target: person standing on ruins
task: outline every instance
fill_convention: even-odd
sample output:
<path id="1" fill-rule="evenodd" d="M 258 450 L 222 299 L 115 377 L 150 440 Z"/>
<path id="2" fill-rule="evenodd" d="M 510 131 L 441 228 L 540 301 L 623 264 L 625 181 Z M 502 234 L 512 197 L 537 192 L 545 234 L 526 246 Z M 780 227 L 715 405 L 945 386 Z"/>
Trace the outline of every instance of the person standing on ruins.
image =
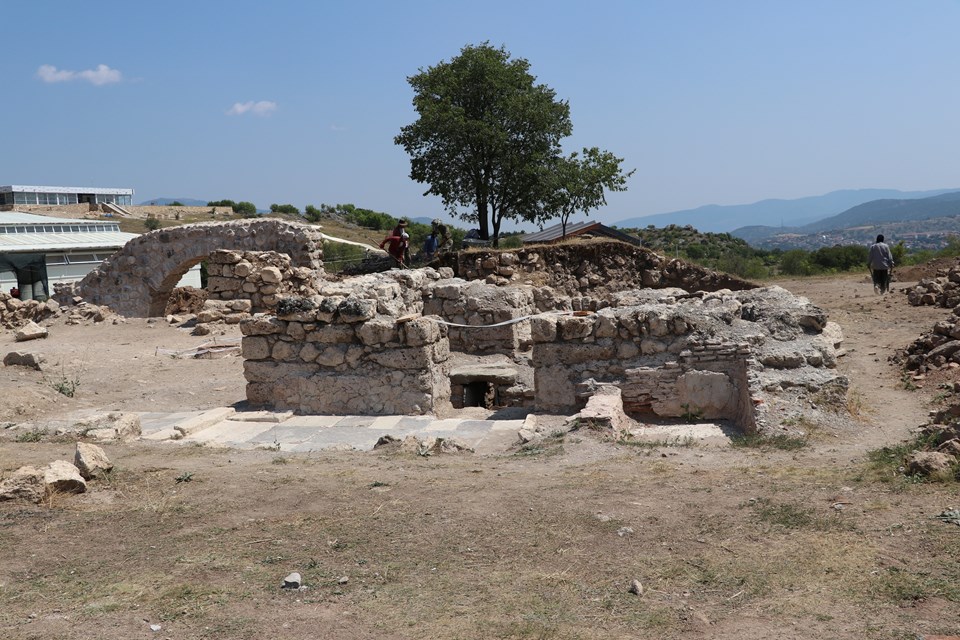
<path id="1" fill-rule="evenodd" d="M 379 245 L 380 249 L 384 249 L 385 245 L 389 243 L 388 252 L 394 259 L 398 267 L 402 267 L 409 261 L 407 255 L 409 244 L 409 234 L 405 231 L 408 224 L 407 219 L 401 218 L 396 226 L 391 232 L 390 236 L 386 237 Z"/>
<path id="2" fill-rule="evenodd" d="M 876 242 L 870 247 L 868 257 L 868 267 L 871 271 L 874 288 L 875 293 L 884 294 L 888 292 L 890 283 L 891 273 L 894 263 L 891 251 L 889 247 L 884 241 L 884 236 L 880 234 L 876 237 Z"/>

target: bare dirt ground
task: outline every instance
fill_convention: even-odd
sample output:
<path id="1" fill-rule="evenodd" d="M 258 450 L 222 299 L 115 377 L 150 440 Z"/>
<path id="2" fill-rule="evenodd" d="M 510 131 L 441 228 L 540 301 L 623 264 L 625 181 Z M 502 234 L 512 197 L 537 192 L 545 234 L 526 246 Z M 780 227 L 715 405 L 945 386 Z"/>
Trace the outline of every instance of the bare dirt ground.
<path id="1" fill-rule="evenodd" d="M 907 385 L 887 359 L 948 313 L 945 309 L 909 307 L 902 293 L 877 298 L 864 276 L 780 282 L 824 307 L 845 330 L 847 352 L 840 365 L 852 382 L 848 403 L 860 420 L 809 423 L 810 438 L 794 447 L 742 447 L 677 440 L 632 445 L 604 442 L 579 432 L 553 438 L 540 446 L 491 455 L 438 456 L 337 452 L 302 455 L 143 443 L 104 445 L 118 468 L 81 496 L 53 496 L 45 506 L 0 503 L 0 638 L 422 638 L 897 638 L 960 633 L 960 528 L 932 518 L 960 501 L 956 485 L 916 483 L 868 463 L 866 452 L 901 441 L 924 420 L 938 389 L 932 380 Z M 203 340 L 163 324 L 130 319 L 125 325 L 53 326 L 47 341 L 14 345 L 11 334 L 0 335 L 3 354 L 16 348 L 42 351 L 48 359 L 45 373 L 3 368 L 0 420 L 34 423 L 85 408 L 168 411 L 229 405 L 244 399 L 240 359 L 183 360 L 157 355 L 157 348 L 187 349 Z M 73 456 L 71 441 L 18 442 L 9 429 L 0 439 L 0 472 Z M 281 591 L 280 582 L 291 571 L 301 572 L 307 590 Z M 50 383 L 80 377 L 73 399 L 54 392 Z M 642 596 L 628 592 L 632 579 L 642 584 Z"/>

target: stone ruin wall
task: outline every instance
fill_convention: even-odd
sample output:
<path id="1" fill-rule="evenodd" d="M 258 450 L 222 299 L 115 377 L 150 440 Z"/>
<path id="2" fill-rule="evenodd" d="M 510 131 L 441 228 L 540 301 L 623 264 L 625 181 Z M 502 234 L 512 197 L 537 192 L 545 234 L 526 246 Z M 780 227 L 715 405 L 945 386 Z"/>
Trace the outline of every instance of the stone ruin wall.
<path id="1" fill-rule="evenodd" d="M 579 296 L 571 299 L 550 289 L 525 286 L 505 287 L 457 279 L 429 268 L 385 273 L 320 284 L 318 293 L 310 298 L 293 297 L 279 303 L 276 318 L 257 316 L 241 324 L 249 402 L 308 413 L 389 414 L 428 413 L 459 404 L 467 380 L 450 381 L 449 352 L 508 355 L 517 365 L 532 367 L 533 387 L 526 390 L 513 379 L 498 382 L 496 389 L 511 399 L 505 404 L 561 412 L 577 411 L 598 385 L 614 385 L 621 390 L 625 411 L 635 416 L 680 417 L 729 420 L 749 431 L 763 425 L 764 397 L 787 387 L 823 385 L 839 377 L 832 370 L 841 336 L 817 308 L 779 288 L 692 294 L 679 289 L 626 291 L 599 301 Z M 527 315 L 533 317 L 501 327 L 479 327 L 493 321 L 514 320 Z M 446 327 L 445 322 L 478 326 L 474 329 Z"/>
<path id="2" fill-rule="evenodd" d="M 278 308 L 278 317 L 257 316 L 240 324 L 248 401 L 255 405 L 266 405 L 306 413 L 378 415 L 431 413 L 449 407 L 449 344 L 444 327 L 428 317 L 408 317 L 422 313 L 423 305 L 420 291 L 429 280 L 440 278 L 435 270 L 393 272 L 364 278 L 350 287 L 331 282 L 310 298 L 293 298 Z"/>
<path id="3" fill-rule="evenodd" d="M 480 282 L 469 282 L 459 279 L 444 279 L 433 284 L 424 291 L 424 314 L 437 316 L 453 324 L 468 325 L 476 328 L 449 326 L 447 330 L 451 349 L 459 352 L 482 355 L 500 353 L 513 358 L 519 352 L 528 350 L 531 346 L 530 321 L 525 318 L 538 312 L 535 302 L 534 287 L 520 286 L 505 288 L 492 287 Z"/>
<path id="4" fill-rule="evenodd" d="M 228 324 L 236 324 L 256 313 L 274 313 L 281 298 L 292 296 L 308 297 L 316 292 L 314 271 L 305 267 L 295 267 L 288 255 L 280 253 L 218 250 L 210 254 L 207 263 L 207 299 L 197 317 L 198 323 L 208 323 L 222 320 Z"/>
<path id="5" fill-rule="evenodd" d="M 482 280 L 490 284 L 506 285 L 524 283 L 550 287 L 569 296 L 645 288 L 681 288 L 689 292 L 728 289 L 734 291 L 756 288 L 756 284 L 727 274 L 716 272 L 678 260 L 666 258 L 648 249 L 615 241 L 575 244 L 543 245 L 511 251 L 479 250 L 464 251 L 446 256 L 446 261 L 459 277 L 469 280 Z"/>
<path id="6" fill-rule="evenodd" d="M 536 378 L 536 407 L 541 410 L 567 412 L 580 408 L 598 384 L 611 383 L 620 388 L 625 412 L 635 416 L 680 417 L 686 415 L 707 419 L 728 419 L 749 430 L 755 426 L 751 382 L 748 371 L 752 363 L 750 346 L 746 343 L 732 343 L 719 338 L 703 338 L 691 315 L 681 310 L 644 305 L 639 307 L 607 308 L 595 314 L 559 316 L 542 314 L 533 320 L 533 362 Z"/>
<path id="7" fill-rule="evenodd" d="M 147 317 L 163 315 L 172 290 L 186 271 L 216 251 L 224 249 L 255 252 L 274 251 L 289 255 L 293 264 L 322 274 L 322 236 L 315 226 L 272 219 L 214 223 L 200 223 L 160 229 L 137 237 L 91 272 L 72 289 L 57 289 L 58 301 L 62 303 L 77 294 L 93 304 L 108 306 L 118 314 L 130 317 Z"/>

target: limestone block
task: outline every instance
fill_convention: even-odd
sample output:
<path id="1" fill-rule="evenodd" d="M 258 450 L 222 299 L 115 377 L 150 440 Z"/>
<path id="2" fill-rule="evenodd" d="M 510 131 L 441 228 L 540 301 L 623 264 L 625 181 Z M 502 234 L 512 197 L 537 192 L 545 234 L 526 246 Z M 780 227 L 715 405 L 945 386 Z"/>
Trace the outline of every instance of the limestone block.
<path id="1" fill-rule="evenodd" d="M 595 338 L 609 338 L 617 336 L 618 322 L 616 318 L 609 315 L 600 314 L 597 317 L 594 333 Z"/>
<path id="2" fill-rule="evenodd" d="M 307 342 L 309 343 L 304 343 L 299 352 L 299 359 L 305 362 L 314 362 L 322 350 L 316 343 Z"/>
<path id="3" fill-rule="evenodd" d="M 259 291 L 259 286 L 254 282 L 245 281 L 239 287 L 242 291 L 249 294 L 258 293 Z"/>
<path id="4" fill-rule="evenodd" d="M 246 336 L 242 338 L 241 346 L 243 358 L 249 360 L 263 360 L 269 357 L 271 352 L 270 345 L 267 338 L 260 336 Z"/>
<path id="5" fill-rule="evenodd" d="M 234 265 L 232 269 L 234 275 L 241 278 L 245 278 L 251 274 L 253 270 L 252 264 L 246 260 L 241 260 Z"/>
<path id="6" fill-rule="evenodd" d="M 263 316 L 259 315 L 240 323 L 241 333 L 246 336 L 265 335 L 278 334 L 286 332 L 286 323 L 269 316 Z"/>
<path id="7" fill-rule="evenodd" d="M 425 369 L 431 366 L 434 360 L 434 350 L 429 346 L 376 350 L 368 355 L 369 360 L 389 369 L 413 370 L 418 369 Z"/>
<path id="8" fill-rule="evenodd" d="M 223 321 L 224 319 L 225 324 L 231 325 L 240 324 L 244 320 L 249 318 L 251 314 L 241 313 L 235 313 L 228 315 L 224 316 Z"/>
<path id="9" fill-rule="evenodd" d="M 317 326 L 314 330 L 306 332 L 306 341 L 311 342 L 318 342 L 330 344 L 353 343 L 357 339 L 354 326 L 347 324 L 323 324 Z"/>
<path id="10" fill-rule="evenodd" d="M 93 444 L 82 442 L 77 442 L 75 452 L 74 463 L 83 478 L 87 480 L 105 475 L 111 471 L 114 465 L 109 459 L 101 447 Z"/>
<path id="11" fill-rule="evenodd" d="M 246 299 L 240 299 L 231 301 L 226 305 L 231 311 L 237 312 L 250 313 L 252 310 L 252 304 L 250 300 Z"/>
<path id="12" fill-rule="evenodd" d="M 303 342 L 306 334 L 303 323 L 294 321 L 288 322 L 286 335 L 290 336 L 294 342 Z"/>
<path id="13" fill-rule="evenodd" d="M 612 343 L 608 344 L 588 343 L 589 344 L 573 343 L 567 344 L 535 343 L 533 347 L 533 363 L 535 367 L 554 365 L 568 365 L 584 363 L 594 361 L 607 361 L 615 358 L 616 350 Z"/>
<path id="14" fill-rule="evenodd" d="M 206 289 L 211 293 L 217 293 L 227 291 L 235 291 L 241 288 L 242 283 L 243 282 L 237 279 L 214 276 L 208 278 Z"/>
<path id="15" fill-rule="evenodd" d="M 909 473 L 913 474 L 928 475 L 948 472 L 956 461 L 953 456 L 942 452 L 926 451 L 914 451 L 907 456 L 904 461 Z"/>
<path id="16" fill-rule="evenodd" d="M 260 275 L 263 282 L 268 283 L 278 283 L 282 281 L 282 273 L 277 267 L 269 266 L 261 270 Z"/>
<path id="17" fill-rule="evenodd" d="M 315 359 L 316 363 L 324 366 L 335 367 L 344 364 L 346 360 L 347 347 L 344 345 L 329 345 L 320 351 Z"/>
<path id="18" fill-rule="evenodd" d="M 278 286 L 274 284 L 267 284 L 259 287 L 259 293 L 265 295 L 272 295 L 276 294 L 279 290 Z"/>
<path id="19" fill-rule="evenodd" d="M 19 468 L 8 477 L 0 482 L 0 501 L 19 500 L 40 504 L 46 495 L 46 488 L 44 482 L 45 472 L 30 466 L 25 466 Z"/>
<path id="20" fill-rule="evenodd" d="M 440 281 L 433 289 L 434 296 L 444 300 L 458 300 L 461 296 L 462 289 L 466 283 L 462 281 L 455 281 L 451 282 L 447 281 Z"/>
<path id="21" fill-rule="evenodd" d="M 577 402 L 574 384 L 570 378 L 571 373 L 568 367 L 561 365 L 549 365 L 535 368 L 535 405 L 538 410 L 549 411 L 560 411 L 567 410 L 575 406 Z"/>
<path id="22" fill-rule="evenodd" d="M 364 345 L 372 345 L 381 344 L 398 341 L 398 332 L 395 318 L 378 316 L 357 326 L 356 331 L 356 335 Z"/>
<path id="23" fill-rule="evenodd" d="M 596 391 L 587 401 L 586 405 L 578 415 L 579 425 L 586 428 L 607 431 L 620 432 L 627 428 L 629 420 L 624 411 L 621 389 L 613 385 L 606 384 L 599 387 Z"/>
<path id="24" fill-rule="evenodd" d="M 294 345 L 293 343 L 280 340 L 273 345 L 271 351 L 271 358 L 276 361 L 287 361 L 296 359 L 299 354 L 299 348 Z"/>
<path id="25" fill-rule="evenodd" d="M 540 315 L 532 317 L 530 322 L 531 328 L 531 337 L 534 343 L 547 343 L 556 341 L 558 334 L 558 316 L 551 314 L 546 315 Z"/>
<path id="26" fill-rule="evenodd" d="M 793 351 L 776 351 L 758 355 L 757 360 L 765 366 L 776 369 L 792 369 L 801 367 L 805 363 L 806 359 L 801 353 Z"/>
<path id="27" fill-rule="evenodd" d="M 433 317 L 420 317 L 405 323 L 403 327 L 404 342 L 409 346 L 416 347 L 437 342 L 441 337 L 440 325 L 436 322 L 437 318 Z"/>
<path id="28" fill-rule="evenodd" d="M 592 334 L 594 326 L 595 320 L 593 316 L 582 317 L 576 316 L 561 316 L 557 322 L 561 340 L 574 340 L 584 338 Z"/>
<path id="29" fill-rule="evenodd" d="M 49 492 L 76 493 L 82 493 L 86 491 L 86 482 L 81 475 L 77 467 L 69 462 L 61 460 L 57 460 L 50 463 L 44 470 L 44 484 Z"/>

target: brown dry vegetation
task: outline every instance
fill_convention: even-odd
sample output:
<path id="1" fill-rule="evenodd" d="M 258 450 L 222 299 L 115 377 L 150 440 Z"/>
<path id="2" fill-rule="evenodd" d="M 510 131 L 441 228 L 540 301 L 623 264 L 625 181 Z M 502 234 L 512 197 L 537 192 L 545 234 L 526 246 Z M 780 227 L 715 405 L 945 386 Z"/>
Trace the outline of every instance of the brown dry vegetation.
<path id="1" fill-rule="evenodd" d="M 913 483 L 889 465 L 872 465 L 865 453 L 898 442 L 922 421 L 935 387 L 907 388 L 886 358 L 948 312 L 942 309 L 909 307 L 901 294 L 875 298 L 866 279 L 841 276 L 781 283 L 825 307 L 846 332 L 848 353 L 840 362 L 852 383 L 848 403 L 861 417 L 854 429 L 847 422 L 811 421 L 805 442 L 755 442 L 745 448 L 683 440 L 645 444 L 607 443 L 578 432 L 550 439 L 545 445 L 491 455 L 419 457 L 396 454 L 335 452 L 298 455 L 138 443 L 105 447 L 118 469 L 82 496 L 53 496 L 45 506 L 0 503 L 0 637 L 7 638 L 423 638 L 900 638 L 960 632 L 960 529 L 932 517 L 959 502 L 956 484 Z M 131 321 L 124 326 L 55 327 L 47 349 L 54 364 L 78 342 L 88 343 L 86 378 L 75 399 L 55 398 L 39 374 L 5 371 L 3 411 L 16 422 L 88 407 L 161 410 L 225 405 L 243 399 L 239 360 L 183 361 L 151 357 L 156 345 L 190 345 L 197 340 L 166 326 Z M 0 445 L 0 471 L 72 456 L 72 442 L 16 442 L 8 435 Z M 299 570 L 308 590 L 281 592 L 281 580 Z M 634 578 L 643 584 L 642 596 L 627 591 Z M 12 349 L 10 334 L 0 336 L 0 346 Z M 21 393 L 37 399 L 15 404 Z"/>

